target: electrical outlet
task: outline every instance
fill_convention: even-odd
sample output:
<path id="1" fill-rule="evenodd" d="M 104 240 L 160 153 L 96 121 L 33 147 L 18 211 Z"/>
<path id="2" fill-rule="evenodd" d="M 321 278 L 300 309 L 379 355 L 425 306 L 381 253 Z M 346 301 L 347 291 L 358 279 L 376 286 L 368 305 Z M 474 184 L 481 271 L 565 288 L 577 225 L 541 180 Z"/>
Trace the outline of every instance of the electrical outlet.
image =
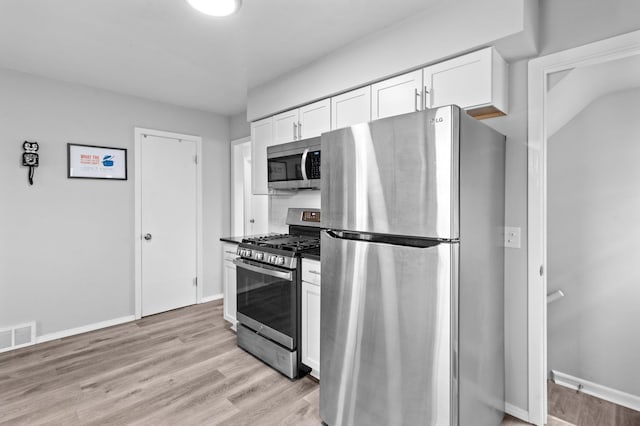
<path id="1" fill-rule="evenodd" d="M 514 248 L 521 249 L 521 227 L 505 227 L 504 236 L 504 246 L 508 248 Z"/>

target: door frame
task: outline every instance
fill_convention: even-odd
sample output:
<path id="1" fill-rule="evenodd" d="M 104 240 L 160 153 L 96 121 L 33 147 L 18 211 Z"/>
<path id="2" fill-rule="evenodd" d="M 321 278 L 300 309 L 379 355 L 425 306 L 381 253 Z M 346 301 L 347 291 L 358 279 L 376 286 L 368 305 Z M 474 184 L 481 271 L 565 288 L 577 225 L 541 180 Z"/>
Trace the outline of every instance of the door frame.
<path id="1" fill-rule="evenodd" d="M 243 138 L 232 140 L 230 144 L 231 148 L 231 166 L 230 170 L 231 176 L 231 186 L 232 190 L 231 195 L 232 202 L 231 203 L 231 229 L 234 231 L 237 225 L 236 221 L 237 219 L 236 214 L 239 213 L 235 211 L 235 192 L 237 189 L 235 186 L 236 162 L 237 160 L 235 156 L 236 152 L 235 150 L 238 145 L 241 145 L 251 141 L 251 137 L 248 136 Z M 242 214 L 243 218 L 243 230 L 244 228 L 244 212 L 246 211 L 246 207 L 244 201 L 244 188 L 243 191 L 243 210 Z"/>
<path id="2" fill-rule="evenodd" d="M 546 391 L 547 369 L 547 305 L 546 301 L 547 287 L 547 179 L 547 83 L 549 74 L 578 67 L 596 64 L 640 54 L 640 30 L 537 58 L 529 62 L 528 71 L 528 273 L 528 419 L 524 419 L 539 426 L 545 424 L 547 413 L 547 395 Z"/>
<path id="3" fill-rule="evenodd" d="M 145 128 L 134 127 L 134 241 L 134 296 L 135 318 L 139 320 L 142 316 L 142 238 L 141 179 L 142 175 L 141 164 L 141 149 L 142 139 L 146 136 L 151 136 L 195 142 L 196 148 L 196 271 L 197 275 L 196 298 L 196 303 L 201 303 L 203 298 L 203 237 L 202 232 L 203 226 L 202 179 L 202 137 Z"/>

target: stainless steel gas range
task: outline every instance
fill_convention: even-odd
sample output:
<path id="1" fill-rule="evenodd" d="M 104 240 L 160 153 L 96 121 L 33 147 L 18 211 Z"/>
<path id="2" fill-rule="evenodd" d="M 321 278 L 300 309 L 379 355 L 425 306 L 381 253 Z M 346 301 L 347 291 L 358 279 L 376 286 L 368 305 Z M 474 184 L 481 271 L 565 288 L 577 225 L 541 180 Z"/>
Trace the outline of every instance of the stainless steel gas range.
<path id="1" fill-rule="evenodd" d="M 311 370 L 302 364 L 299 345 L 301 340 L 301 279 L 300 258 L 302 253 L 315 252 L 319 254 L 320 244 L 320 211 L 316 209 L 297 209 L 289 208 L 287 219 L 290 233 L 244 238 L 237 250 L 238 257 L 234 262 L 237 267 L 237 342 L 239 346 L 290 378 L 302 377 Z"/>

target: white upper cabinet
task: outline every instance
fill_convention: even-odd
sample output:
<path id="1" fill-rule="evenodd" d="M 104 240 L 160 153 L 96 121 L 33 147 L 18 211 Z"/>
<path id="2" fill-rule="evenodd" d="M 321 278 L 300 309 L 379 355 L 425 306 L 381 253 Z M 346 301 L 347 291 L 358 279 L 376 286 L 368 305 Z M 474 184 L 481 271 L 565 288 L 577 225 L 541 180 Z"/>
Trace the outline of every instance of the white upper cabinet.
<path id="1" fill-rule="evenodd" d="M 422 98 L 423 93 L 422 86 L 423 70 L 419 70 L 405 74 L 376 83 L 371 86 L 372 106 L 372 120 L 408 113 L 421 110 L 423 105 Z"/>
<path id="2" fill-rule="evenodd" d="M 467 110 L 469 114 L 478 118 L 486 118 L 507 113 L 507 64 L 494 48 L 490 47 L 424 68 L 425 104 L 428 109 L 451 104 L 455 104 Z"/>
<path id="3" fill-rule="evenodd" d="M 273 144 L 273 116 L 265 119 L 251 123 L 252 151 L 251 161 L 252 163 L 252 190 L 253 194 L 268 194 L 267 181 L 267 147 Z"/>
<path id="4" fill-rule="evenodd" d="M 298 139 L 298 134 L 299 112 L 297 108 L 293 110 L 287 111 L 273 116 L 273 143 L 274 145 L 293 141 Z"/>
<path id="5" fill-rule="evenodd" d="M 330 99 L 325 99 L 305 106 L 278 114 L 273 117 L 274 123 L 274 144 L 278 144 L 285 143 L 311 137 L 318 136 L 323 132 L 331 130 Z"/>
<path id="6" fill-rule="evenodd" d="M 371 86 L 367 86 L 331 98 L 331 109 L 333 129 L 337 129 L 363 122 L 367 122 L 371 120 Z"/>
<path id="7" fill-rule="evenodd" d="M 322 133 L 331 130 L 331 102 L 329 98 L 325 99 L 299 108 L 299 119 L 298 128 L 301 138 L 306 138 L 318 136 Z"/>

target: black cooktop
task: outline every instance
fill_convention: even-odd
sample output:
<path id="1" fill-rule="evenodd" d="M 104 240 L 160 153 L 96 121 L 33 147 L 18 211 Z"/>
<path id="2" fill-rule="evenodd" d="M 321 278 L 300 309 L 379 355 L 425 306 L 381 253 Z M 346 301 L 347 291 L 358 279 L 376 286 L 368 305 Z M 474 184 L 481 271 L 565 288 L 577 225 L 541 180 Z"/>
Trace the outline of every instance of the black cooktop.
<path id="1" fill-rule="evenodd" d="M 298 252 L 314 249 L 320 247 L 320 239 L 314 236 L 302 235 L 280 234 L 273 234 L 269 235 L 244 238 L 241 243 L 249 244 L 263 248 L 270 248 L 289 251 Z"/>

